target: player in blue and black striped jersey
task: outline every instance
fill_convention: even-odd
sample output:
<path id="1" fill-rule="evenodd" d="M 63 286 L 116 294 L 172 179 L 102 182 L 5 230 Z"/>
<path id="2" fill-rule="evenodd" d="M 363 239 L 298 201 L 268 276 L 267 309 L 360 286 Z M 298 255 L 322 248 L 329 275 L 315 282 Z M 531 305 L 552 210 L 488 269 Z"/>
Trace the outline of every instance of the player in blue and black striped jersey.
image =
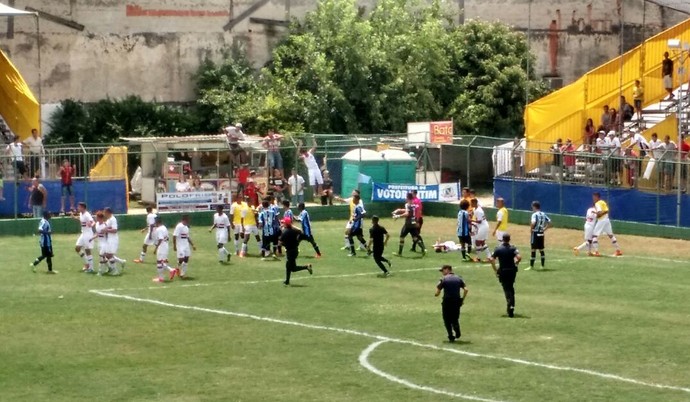
<path id="1" fill-rule="evenodd" d="M 57 273 L 57 271 L 53 271 L 52 266 L 53 249 L 52 238 L 52 231 L 50 223 L 51 215 L 49 211 L 45 211 L 38 227 L 39 241 L 39 245 L 41 249 L 41 255 L 36 258 L 34 262 L 29 265 L 32 267 L 33 272 L 36 272 L 36 267 L 41 261 L 45 259 L 48 267 L 48 273 L 53 274 Z"/>
<path id="2" fill-rule="evenodd" d="M 273 196 L 268 196 L 267 199 L 269 203 L 269 207 L 273 212 L 273 219 L 272 224 L 274 231 L 274 236 L 279 237 L 281 233 L 281 214 L 279 205 L 274 204 L 274 199 L 275 200 Z M 282 255 L 282 248 L 279 244 L 275 255 L 280 256 Z"/>
<path id="3" fill-rule="evenodd" d="M 356 256 L 354 242 L 354 237 L 358 237 L 357 238 L 361 244 L 366 244 L 365 240 L 363 236 L 363 221 L 364 211 L 363 207 L 359 204 L 360 198 L 360 194 L 354 194 L 352 198 L 353 203 L 355 206 L 352 214 L 350 219 L 352 223 L 350 228 L 348 230 L 348 241 L 350 249 L 349 257 Z"/>
<path id="4" fill-rule="evenodd" d="M 541 211 L 540 202 L 538 201 L 532 201 L 532 207 L 533 213 L 531 217 L 531 222 L 530 226 L 531 230 L 531 245 L 530 266 L 524 269 L 529 270 L 533 268 L 536 258 L 536 251 L 539 250 L 541 258 L 541 265 L 543 269 L 545 265 L 545 254 L 544 250 L 545 246 L 545 233 L 547 229 L 551 227 L 551 220 L 545 213 Z"/>
<path id="5" fill-rule="evenodd" d="M 461 247 L 462 257 L 466 260 L 471 260 L 472 245 L 471 234 L 471 217 L 468 211 L 471 203 L 464 199 L 459 204 L 460 208 L 457 217 L 457 234 Z"/>
<path id="6" fill-rule="evenodd" d="M 310 217 L 308 212 L 305 208 L 305 203 L 299 203 L 298 208 L 299 214 L 295 219 L 301 222 L 303 235 L 302 236 L 302 240 L 309 242 L 313 247 L 316 253 L 316 258 L 320 258 L 321 254 L 318 246 L 315 241 L 312 230 L 311 225 Z"/>
<path id="7" fill-rule="evenodd" d="M 268 199 L 264 199 L 262 203 L 262 208 L 258 216 L 258 224 L 262 234 L 262 240 L 261 253 L 262 257 L 272 256 L 272 258 L 277 259 L 276 252 L 277 252 L 279 228 L 276 230 L 274 223 L 276 214 L 276 210 L 272 208 Z"/>

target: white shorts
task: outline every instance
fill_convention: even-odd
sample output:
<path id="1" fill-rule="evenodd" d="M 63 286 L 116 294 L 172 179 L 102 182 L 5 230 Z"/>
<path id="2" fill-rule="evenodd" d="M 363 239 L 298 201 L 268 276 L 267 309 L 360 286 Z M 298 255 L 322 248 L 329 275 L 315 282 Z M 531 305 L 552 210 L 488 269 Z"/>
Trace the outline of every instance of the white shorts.
<path id="1" fill-rule="evenodd" d="M 179 259 L 192 256 L 191 255 L 191 249 L 189 246 L 186 246 L 182 247 L 178 247 L 177 250 L 177 258 Z"/>
<path id="2" fill-rule="evenodd" d="M 348 230 L 352 227 L 352 221 L 348 221 L 345 226 L 345 229 Z"/>
<path id="3" fill-rule="evenodd" d="M 99 252 L 99 256 L 104 256 L 107 252 L 107 242 L 105 241 L 99 241 L 99 246 L 98 248 Z"/>
<path id="4" fill-rule="evenodd" d="M 506 232 L 505 231 L 501 231 L 497 230 L 496 233 L 496 237 L 499 242 L 502 242 L 503 240 L 503 236 Z"/>
<path id="5" fill-rule="evenodd" d="M 594 230 L 594 225 L 590 224 L 585 224 L 584 227 L 584 240 L 586 241 L 590 241 L 592 238 Z"/>
<path id="6" fill-rule="evenodd" d="M 117 239 L 109 239 L 106 243 L 106 253 L 114 255 L 117 254 L 118 249 L 119 245 L 119 240 Z"/>
<path id="7" fill-rule="evenodd" d="M 149 246 L 155 246 L 155 242 L 153 238 L 147 233 L 145 236 L 143 243 L 144 245 Z"/>
<path id="8" fill-rule="evenodd" d="M 244 226 L 245 232 L 244 230 L 245 235 L 259 235 L 259 230 L 257 226 L 255 225 L 250 225 L 248 226 Z"/>
<path id="9" fill-rule="evenodd" d="M 321 185 L 322 183 L 323 185 L 323 178 L 320 170 L 318 169 L 308 169 L 308 171 L 309 185 L 313 186 L 317 184 Z"/>
<path id="10" fill-rule="evenodd" d="M 613 233 L 611 223 L 609 219 L 604 219 L 606 220 L 601 220 L 597 221 L 593 231 L 593 236 L 599 236 L 602 234 L 613 235 Z"/>
<path id="11" fill-rule="evenodd" d="M 234 228 L 233 230 L 234 234 L 238 234 L 243 233 L 243 226 L 239 224 L 235 224 Z"/>
<path id="12" fill-rule="evenodd" d="M 663 84 L 665 89 L 672 89 L 673 87 L 673 79 L 671 75 L 665 75 L 663 78 Z"/>
<path id="13" fill-rule="evenodd" d="M 156 256 L 157 261 L 168 261 L 169 247 L 168 243 L 164 242 L 159 245 L 156 255 Z"/>
<path id="14" fill-rule="evenodd" d="M 475 241 L 485 241 L 488 239 L 489 235 L 489 229 L 490 229 L 488 224 L 486 221 L 478 225 L 477 232 L 475 237 Z"/>
<path id="15" fill-rule="evenodd" d="M 92 239 L 90 238 L 94 237 L 87 234 L 82 233 L 77 240 L 76 245 L 77 247 L 81 247 L 81 248 L 90 250 L 93 249 L 94 243 Z"/>
<path id="16" fill-rule="evenodd" d="M 226 244 L 228 241 L 228 232 L 225 228 L 223 229 L 217 229 L 216 232 L 216 243 L 219 244 Z"/>

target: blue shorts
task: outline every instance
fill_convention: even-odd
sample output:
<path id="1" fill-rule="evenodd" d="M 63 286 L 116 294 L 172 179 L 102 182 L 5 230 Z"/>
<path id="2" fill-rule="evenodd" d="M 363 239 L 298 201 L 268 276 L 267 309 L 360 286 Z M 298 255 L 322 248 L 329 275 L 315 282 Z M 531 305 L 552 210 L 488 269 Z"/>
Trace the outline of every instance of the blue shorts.
<path id="1" fill-rule="evenodd" d="M 73 194 L 73 192 L 72 185 L 64 185 L 63 183 L 62 188 L 62 195 L 65 196 L 72 196 Z"/>

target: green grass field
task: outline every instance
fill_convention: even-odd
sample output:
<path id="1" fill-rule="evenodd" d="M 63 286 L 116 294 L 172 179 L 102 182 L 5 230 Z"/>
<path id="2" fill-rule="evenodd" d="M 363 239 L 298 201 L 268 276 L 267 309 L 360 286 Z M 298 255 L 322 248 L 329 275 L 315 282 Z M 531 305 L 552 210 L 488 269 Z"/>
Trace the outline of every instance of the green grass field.
<path id="1" fill-rule="evenodd" d="M 501 401 L 690 401 L 689 319 L 687 297 L 690 288 L 688 264 L 684 256 L 687 242 L 619 236 L 625 255 L 619 258 L 574 257 L 569 249 L 581 241 L 581 232 L 555 229 L 547 235 L 547 271 L 520 272 L 516 285 L 518 318 L 507 319 L 502 291 L 488 264 L 460 263 L 459 254 L 429 254 L 424 259 L 405 250 L 405 257 L 393 259 L 393 277 L 380 279 L 374 262 L 363 255 L 349 259 L 341 248 L 343 222 L 315 222 L 315 235 L 324 253 L 323 259 L 302 258 L 315 265 L 313 277 L 304 271 L 293 275 L 293 287 L 283 287 L 284 263 L 234 258 L 229 266 L 217 264 L 214 237 L 203 228 L 191 228 L 198 247 L 190 265 L 191 280 L 158 285 L 150 282 L 156 271 L 152 256 L 143 266 L 130 263 L 122 277 L 100 277 L 80 273 L 81 261 L 72 249 L 76 235 L 54 237 L 58 275 L 32 273 L 28 265 L 38 253 L 37 238 L 3 238 L 0 276 L 0 401 L 273 401 L 418 401 L 467 399 Z M 463 341 L 448 344 L 440 315 L 440 300 L 433 297 L 440 264 L 452 263 L 471 289 L 462 313 Z M 454 219 L 427 218 L 424 232 L 429 245 L 439 236 L 453 239 Z M 137 257 L 142 236 L 139 232 L 121 233 L 120 256 L 129 260 Z M 527 228 L 512 226 L 513 237 L 527 259 Z M 398 233 L 400 222 L 382 221 L 391 233 Z M 302 244 L 302 257 L 313 256 L 310 244 Z M 611 245 L 603 240 L 601 249 L 610 255 Z M 398 243 L 392 237 L 387 256 Z M 256 244 L 252 242 L 250 252 L 256 253 Z"/>

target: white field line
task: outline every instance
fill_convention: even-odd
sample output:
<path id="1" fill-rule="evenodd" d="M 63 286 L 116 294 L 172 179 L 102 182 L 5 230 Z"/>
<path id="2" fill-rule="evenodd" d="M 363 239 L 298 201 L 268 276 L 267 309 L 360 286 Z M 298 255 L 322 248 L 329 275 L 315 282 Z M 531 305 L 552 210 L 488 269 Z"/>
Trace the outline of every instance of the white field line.
<path id="1" fill-rule="evenodd" d="M 90 290 L 90 292 L 101 296 L 121 299 L 179 309 L 223 315 L 297 327 L 334 332 L 371 338 L 377 340 L 397 343 L 435 350 L 445 351 L 471 357 L 496 360 L 559 371 L 565 371 L 579 373 L 610 380 L 618 381 L 646 387 L 678 391 L 690 393 L 690 388 L 642 381 L 617 375 L 590 370 L 542 363 L 521 359 L 470 352 L 464 350 L 441 347 L 430 344 L 425 344 L 414 341 L 389 337 L 356 330 L 319 325 L 255 315 L 188 305 L 175 304 L 153 299 L 149 299 L 117 294 L 108 291 L 98 290 Z"/>
<path id="2" fill-rule="evenodd" d="M 499 402 L 501 401 L 491 399 L 483 398 L 465 394 L 455 393 L 447 391 L 426 386 L 419 385 L 385 372 L 372 365 L 368 360 L 371 353 L 379 346 L 390 341 L 382 340 L 378 340 L 363 350 L 359 356 L 359 364 L 372 373 L 390 381 L 397 383 L 412 389 L 448 396 L 474 401 L 489 402 Z"/>

